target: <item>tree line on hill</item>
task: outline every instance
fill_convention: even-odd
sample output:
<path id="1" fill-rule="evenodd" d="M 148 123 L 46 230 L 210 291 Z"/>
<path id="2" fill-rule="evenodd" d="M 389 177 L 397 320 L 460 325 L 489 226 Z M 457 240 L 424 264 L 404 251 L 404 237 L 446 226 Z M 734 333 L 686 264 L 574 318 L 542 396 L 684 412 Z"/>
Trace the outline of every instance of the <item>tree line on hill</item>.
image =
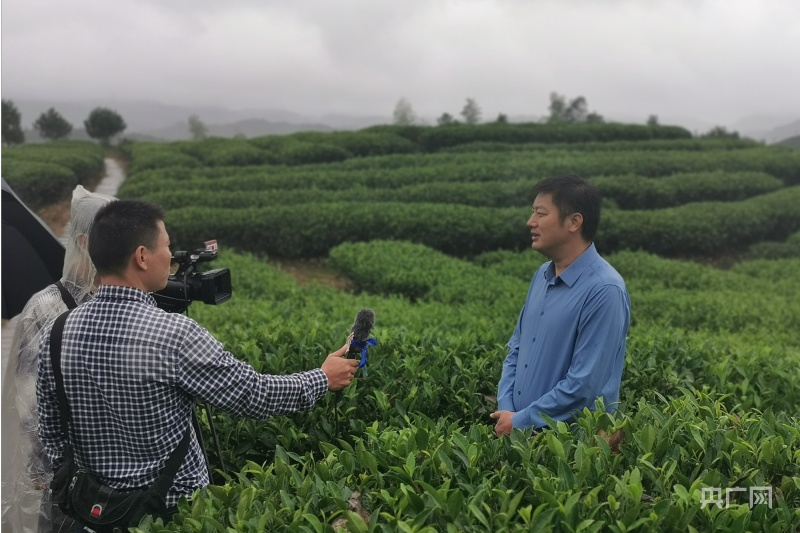
<path id="1" fill-rule="evenodd" d="M 563 95 L 554 92 L 550 94 L 549 113 L 544 122 L 556 125 L 605 123 L 604 117 L 597 112 L 589 110 L 586 98 L 582 96 L 570 99 Z M 104 145 L 108 145 L 113 138 L 123 132 L 127 126 L 121 115 L 114 110 L 104 107 L 95 107 L 84 122 L 84 127 L 88 136 L 99 141 Z M 33 129 L 42 139 L 49 140 L 67 139 L 73 131 L 73 126 L 55 108 L 50 108 L 39 116 L 33 124 Z M 25 143 L 25 134 L 21 125 L 21 114 L 13 101 L 2 99 L 2 144 L 6 146 Z M 468 97 L 460 113 L 463 123 L 447 112 L 438 117 L 436 121 L 438 126 L 445 126 L 462 124 L 471 125 L 480 124 L 482 117 L 482 110 L 476 99 Z M 403 97 L 397 102 L 393 114 L 393 123 L 401 127 L 421 124 L 409 100 Z M 192 139 L 199 140 L 208 137 L 208 128 L 198 115 L 194 114 L 188 118 L 188 130 Z M 701 137 L 738 138 L 739 134 L 717 125 Z M 508 116 L 500 112 L 493 123 L 508 124 Z M 659 126 L 658 116 L 650 115 L 646 122 L 648 126 Z"/>
<path id="2" fill-rule="evenodd" d="M 108 145 L 112 138 L 124 131 L 127 126 L 121 115 L 112 109 L 102 107 L 98 107 L 92 110 L 83 124 L 87 134 L 93 139 L 99 140 L 103 145 Z M 74 126 L 69 122 L 54 108 L 50 108 L 39 116 L 33 123 L 34 130 L 44 139 L 53 141 L 69 138 Z M 2 99 L 2 144 L 6 146 L 25 143 L 25 135 L 21 125 L 21 114 L 15 104 L 10 100 Z"/>
<path id="3" fill-rule="evenodd" d="M 605 121 L 599 113 L 589 111 L 586 97 L 580 96 L 569 101 L 564 96 L 554 92 L 550 94 L 549 114 L 545 122 L 557 124 L 582 123 L 601 123 Z M 418 124 L 417 117 L 410 102 L 404 97 L 397 102 L 393 114 L 394 125 L 407 126 Z M 481 122 L 482 112 L 481 107 L 474 98 L 467 98 L 465 104 L 460 113 L 464 124 L 473 125 Z M 436 119 L 437 125 L 451 125 L 463 123 L 446 111 Z M 508 116 L 503 113 L 499 113 L 495 123 L 508 123 Z M 648 125 L 658 125 L 657 117 L 653 115 L 648 119 Z"/>
<path id="4" fill-rule="evenodd" d="M 605 123 L 604 117 L 597 112 L 588 110 L 588 101 L 583 95 L 570 99 L 563 95 L 551 92 L 548 114 L 544 121 L 549 124 L 582 124 Z M 437 125 L 442 126 L 462 124 L 473 125 L 480 123 L 482 115 L 481 107 L 474 98 L 467 98 L 461 112 L 462 122 L 446 111 L 436 119 Z M 421 124 L 409 100 L 404 97 L 397 102 L 393 114 L 393 124 L 401 126 L 409 126 Z M 702 137 L 731 138 L 739 138 L 739 134 L 735 132 L 730 132 L 721 126 L 716 126 Z M 508 124 L 508 116 L 500 112 L 493 123 Z M 650 126 L 659 126 L 658 116 L 650 115 L 645 123 Z"/>

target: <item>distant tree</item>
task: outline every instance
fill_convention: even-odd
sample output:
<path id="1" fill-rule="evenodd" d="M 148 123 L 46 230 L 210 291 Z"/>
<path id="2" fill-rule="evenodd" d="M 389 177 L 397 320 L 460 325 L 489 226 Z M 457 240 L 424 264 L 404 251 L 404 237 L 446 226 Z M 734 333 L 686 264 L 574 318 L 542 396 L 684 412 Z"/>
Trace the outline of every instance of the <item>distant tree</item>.
<path id="1" fill-rule="evenodd" d="M 416 116 L 410 102 L 405 98 L 401 98 L 396 105 L 393 114 L 393 121 L 394 125 L 407 126 L 413 125 L 416 121 Z"/>
<path id="2" fill-rule="evenodd" d="M 438 118 L 437 119 L 437 124 L 441 126 L 444 125 L 450 125 L 456 123 L 455 119 L 450 114 L 445 112 Z"/>
<path id="3" fill-rule="evenodd" d="M 580 96 L 572 100 L 568 104 L 566 97 L 553 92 L 550 96 L 549 115 L 547 122 L 554 123 L 598 123 L 604 121 L 603 117 L 599 114 L 595 112 L 589 112 L 587 102 L 584 96 Z"/>
<path id="4" fill-rule="evenodd" d="M 507 124 L 508 122 L 508 118 L 506 114 L 500 113 L 499 113 L 497 118 L 495 122 L 499 124 Z"/>
<path id="5" fill-rule="evenodd" d="M 97 139 L 104 145 L 108 145 L 111 138 L 125 130 L 127 126 L 122 117 L 115 111 L 108 108 L 98 107 L 90 112 L 88 119 L 84 121 L 84 126 L 88 135 L 92 138 Z"/>
<path id="6" fill-rule="evenodd" d="M 33 124 L 34 128 L 42 138 L 50 140 L 56 140 L 69 137 L 70 133 L 72 132 L 73 126 L 58 112 L 53 107 L 47 111 L 42 113 Z"/>
<path id="7" fill-rule="evenodd" d="M 650 115 L 645 123 L 649 126 L 655 126 L 659 125 L 658 117 L 655 115 Z"/>
<path id="8" fill-rule="evenodd" d="M 460 114 L 464 117 L 464 121 L 468 124 L 476 124 L 480 122 L 481 116 L 481 111 L 480 107 L 477 103 L 474 98 L 467 98 L 466 103 Z"/>
<path id="9" fill-rule="evenodd" d="M 565 113 L 567 106 L 565 97 L 554 92 L 550 93 L 550 101 L 548 122 L 565 122 Z"/>
<path id="10" fill-rule="evenodd" d="M 564 121 L 570 123 L 581 123 L 586 121 L 588 114 L 588 108 L 586 99 L 582 96 L 579 96 L 571 101 L 565 110 Z"/>
<path id="11" fill-rule="evenodd" d="M 21 127 L 21 115 L 18 109 L 11 100 L 2 99 L 2 144 L 7 145 L 23 144 L 25 140 L 23 131 Z"/>
<path id="12" fill-rule="evenodd" d="M 722 138 L 739 139 L 739 133 L 734 131 L 729 131 L 724 127 L 720 126 L 716 126 L 700 137 L 709 138 Z"/>
<path id="13" fill-rule="evenodd" d="M 599 114 L 595 112 L 591 112 L 586 115 L 586 120 L 585 118 L 586 123 L 602 123 L 604 122 L 604 118 Z"/>
<path id="14" fill-rule="evenodd" d="M 194 114 L 189 117 L 188 122 L 189 130 L 193 140 L 198 140 L 205 139 L 208 135 L 208 128 L 200 118 L 195 114 Z"/>

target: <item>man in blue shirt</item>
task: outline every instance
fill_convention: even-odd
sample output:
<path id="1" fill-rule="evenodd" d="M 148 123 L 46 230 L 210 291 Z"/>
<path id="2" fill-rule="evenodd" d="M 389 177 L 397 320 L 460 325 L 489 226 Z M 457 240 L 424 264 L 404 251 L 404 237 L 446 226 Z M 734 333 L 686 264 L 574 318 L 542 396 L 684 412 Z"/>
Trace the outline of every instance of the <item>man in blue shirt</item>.
<path id="1" fill-rule="evenodd" d="M 545 426 L 544 414 L 558 421 L 568 421 L 586 407 L 593 409 L 596 398 L 602 398 L 610 411 L 618 401 L 630 316 L 630 301 L 623 279 L 610 264 L 599 256 L 593 242 L 600 220 L 601 194 L 597 188 L 581 177 L 565 176 L 546 179 L 534 187 L 533 212 L 527 224 L 531 231 L 532 248 L 550 259 L 534 275 L 514 332 L 508 344 L 508 352 L 498 386 L 498 410 L 490 415 L 496 422 L 495 431 L 499 438 L 510 433 L 513 428 L 531 428 L 537 430 Z"/>

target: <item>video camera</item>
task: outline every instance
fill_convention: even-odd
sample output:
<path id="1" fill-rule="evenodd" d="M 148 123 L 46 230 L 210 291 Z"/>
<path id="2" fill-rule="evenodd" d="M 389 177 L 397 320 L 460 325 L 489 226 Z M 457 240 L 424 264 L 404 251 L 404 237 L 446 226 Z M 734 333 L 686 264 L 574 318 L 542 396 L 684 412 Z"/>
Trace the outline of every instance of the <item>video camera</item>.
<path id="1" fill-rule="evenodd" d="M 217 305 L 227 301 L 231 296 L 231 280 L 229 268 L 219 269 L 202 272 L 198 270 L 198 264 L 211 261 L 217 258 L 217 240 L 204 242 L 206 248 L 198 249 L 192 252 L 182 251 L 175 251 L 172 256 L 171 274 L 165 288 L 152 294 L 156 301 L 158 307 L 169 312 L 185 312 L 192 301 L 201 301 L 206 304 Z"/>

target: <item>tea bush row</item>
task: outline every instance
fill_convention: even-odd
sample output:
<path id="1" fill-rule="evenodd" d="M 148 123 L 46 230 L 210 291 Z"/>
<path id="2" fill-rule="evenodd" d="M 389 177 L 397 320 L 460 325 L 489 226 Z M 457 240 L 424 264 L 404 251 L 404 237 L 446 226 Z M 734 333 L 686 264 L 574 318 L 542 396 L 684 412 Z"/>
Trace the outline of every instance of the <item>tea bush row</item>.
<path id="1" fill-rule="evenodd" d="M 104 150 L 98 144 L 82 141 L 60 141 L 44 144 L 27 144 L 16 147 L 5 147 L 2 151 L 3 177 L 15 192 L 29 207 L 36 209 L 55 203 L 67 197 L 77 184 L 86 184 L 101 177 L 104 169 Z"/>
<path id="2" fill-rule="evenodd" d="M 405 203 L 364 203 L 350 202 L 311 203 L 238 209 L 191 207 L 170 210 L 166 217 L 176 246 L 194 247 L 210 238 L 217 238 L 240 250 L 284 257 L 317 257 L 326 255 L 331 248 L 341 243 L 367 241 L 378 239 L 405 240 L 427 245 L 450 255 L 469 256 L 500 249 L 518 250 L 529 246 L 530 238 L 526 222 L 529 210 L 521 208 L 488 208 L 449 204 Z M 606 210 L 596 240 L 600 249 L 608 253 L 621 250 L 643 250 L 665 256 L 714 255 L 733 249 L 745 249 L 754 243 L 769 239 L 784 238 L 800 229 L 800 187 L 792 187 L 738 202 L 701 202 L 658 210 Z"/>
<path id="3" fill-rule="evenodd" d="M 661 258 L 641 252 L 620 252 L 606 257 L 625 279 L 636 311 L 633 315 L 633 324 L 664 325 L 685 330 L 730 331 L 751 335 L 767 334 L 776 346 L 783 341 L 800 348 L 800 304 L 794 296 L 793 289 L 800 274 L 800 261 L 787 260 L 774 267 L 784 272 L 779 280 L 734 270 L 722 271 L 706 266 Z M 367 243 L 343 244 L 331 250 L 328 263 L 352 282 L 355 289 L 380 294 L 398 294 L 413 300 L 424 299 L 455 305 L 466 303 L 491 305 L 509 300 L 518 308 L 532 276 L 544 258 L 533 252 L 512 254 L 503 262 L 487 260 L 496 253 L 485 254 L 472 263 L 450 257 L 422 245 L 390 241 L 374 241 Z"/>
<path id="4" fill-rule="evenodd" d="M 707 291 L 730 290 L 759 295 L 768 294 L 784 294 L 792 291 L 800 277 L 800 262 L 792 260 L 756 260 L 740 261 L 725 271 L 698 263 L 660 257 L 650 253 L 626 251 L 609 254 L 599 248 L 601 253 L 635 289 L 648 290 L 674 289 L 680 291 Z M 497 273 L 516 277 L 525 282 L 530 281 L 532 267 L 541 264 L 546 258 L 530 250 L 520 252 L 506 251 L 489 252 L 474 258 L 474 263 Z M 795 232 L 791 239 L 797 239 Z"/>
<path id="5" fill-rule="evenodd" d="M 128 152 L 134 161 L 133 172 L 170 166 L 206 166 L 217 167 L 221 166 L 282 165 L 298 165 L 336 162 L 355 157 L 408 153 L 416 151 L 416 146 L 404 138 L 390 134 L 341 132 L 329 133 L 308 132 L 284 136 L 268 136 L 251 139 L 210 138 L 196 141 L 184 141 L 167 144 L 151 143 L 134 143 L 128 147 Z"/>
<path id="6" fill-rule="evenodd" d="M 710 257 L 739 249 L 744 250 L 750 245 L 765 240 L 784 239 L 800 229 L 800 212 L 797 208 L 800 197 L 800 187 L 794 186 L 738 202 L 699 202 L 657 210 L 608 210 L 603 216 L 597 239 L 598 246 L 609 252 L 627 249 L 632 250 L 644 250 L 664 256 L 684 256 L 696 255 Z"/>
<path id="7" fill-rule="evenodd" d="M 785 242 L 769 241 L 754 244 L 748 250 L 746 256 L 750 258 L 777 259 L 790 258 L 800 258 L 800 232 L 796 232 L 788 237 Z"/>
<path id="8" fill-rule="evenodd" d="M 440 150 L 439 152 L 456 153 L 473 153 L 478 151 L 495 152 L 558 150 L 568 150 L 584 152 L 591 151 L 629 151 L 672 150 L 695 151 L 735 150 L 762 146 L 760 142 L 749 139 L 723 139 L 701 138 L 699 139 L 685 139 L 622 141 L 602 141 L 567 143 L 509 143 L 485 141 L 480 141 L 462 144 Z"/>
<path id="9" fill-rule="evenodd" d="M 688 150 L 660 151 L 633 150 L 629 151 L 587 151 L 549 150 L 542 152 L 487 153 L 483 152 L 456 154 L 439 153 L 429 154 L 392 155 L 379 158 L 352 159 L 341 163 L 341 168 L 354 169 L 397 169 L 411 166 L 419 169 L 435 166 L 445 172 L 448 167 L 475 166 L 498 169 L 507 172 L 523 172 L 527 169 L 535 168 L 541 177 L 568 174 L 579 174 L 589 178 L 608 175 L 634 174 L 651 177 L 667 176 L 679 172 L 731 171 L 761 171 L 781 179 L 787 184 L 799 183 L 800 177 L 800 152 L 783 147 L 759 147 L 737 150 L 724 150 L 700 152 Z"/>
<path id="10" fill-rule="evenodd" d="M 474 206 L 497 207 L 528 206 L 532 201 L 531 193 L 534 183 L 529 179 L 515 181 L 445 182 L 424 183 L 393 188 L 371 188 L 360 185 L 345 189 L 333 190 L 314 188 L 302 189 L 294 188 L 257 191 L 221 190 L 211 194 L 205 189 L 156 189 L 139 197 L 170 209 L 189 205 L 213 207 L 241 208 L 308 203 L 324 203 L 350 201 L 365 202 L 444 203 Z M 644 209 L 673 206 L 694 201 L 735 201 L 783 188 L 782 181 L 766 174 L 753 172 L 731 173 L 704 173 L 676 174 L 665 178 L 655 179 L 636 176 L 615 176 L 596 178 L 591 180 L 600 187 L 604 200 L 610 200 L 609 205 L 626 209 Z"/>
<path id="11" fill-rule="evenodd" d="M 780 179 L 761 172 L 728 172 L 717 171 L 701 173 L 677 173 L 667 177 L 656 179 L 633 175 L 600 177 L 591 179 L 600 189 L 604 198 L 611 198 L 620 209 L 655 209 L 680 205 L 691 202 L 710 201 L 738 201 L 780 189 L 784 186 Z"/>
<path id="12" fill-rule="evenodd" d="M 253 145 L 265 149 L 274 149 L 278 147 L 284 142 L 295 140 L 315 144 L 330 144 L 346 151 L 349 157 L 364 157 L 394 154 L 411 153 L 417 151 L 417 146 L 406 138 L 392 133 L 366 132 L 361 131 L 357 132 L 301 132 L 286 136 L 268 136 L 255 138 L 250 141 Z"/>
<path id="13" fill-rule="evenodd" d="M 180 248 L 192 248 L 213 237 L 236 249 L 287 258 L 324 256 L 333 247 L 343 242 L 388 239 L 408 240 L 425 244 L 453 255 L 472 255 L 496 248 L 518 248 L 525 242 L 528 231 L 525 225 L 526 214 L 519 209 L 490 209 L 448 204 L 408 204 L 398 203 L 364 204 L 356 202 L 312 203 L 245 209 L 228 209 L 193 207 L 171 210 L 166 215 L 171 238 Z"/>
<path id="14" fill-rule="evenodd" d="M 691 133 L 683 128 L 671 126 L 652 126 L 629 124 L 594 124 L 576 125 L 540 124 L 521 124 L 450 125 L 435 127 L 420 126 L 414 129 L 405 127 L 379 126 L 362 130 L 369 132 L 395 133 L 404 136 L 417 143 L 423 151 L 432 152 L 448 147 L 475 142 L 497 142 L 509 144 L 538 142 L 543 143 L 585 142 L 598 141 L 606 142 L 634 140 L 639 141 L 647 141 L 653 139 L 691 139 Z"/>
<path id="15" fill-rule="evenodd" d="M 694 140 L 689 133 L 681 128 L 614 124 L 578 126 L 528 124 L 522 125 L 422 128 L 413 140 L 390 129 L 370 128 L 357 132 L 302 132 L 289 135 L 272 135 L 248 139 L 232 139 L 217 137 L 187 142 L 183 141 L 167 145 L 152 143 L 131 143 L 140 146 L 129 151 L 131 155 L 140 159 L 134 169 L 157 168 L 160 163 L 180 163 L 180 153 L 186 154 L 207 166 L 281 164 L 293 165 L 341 161 L 348 158 L 428 151 L 465 144 L 485 143 L 512 146 L 520 142 L 541 142 L 543 147 L 550 143 L 570 141 L 559 147 L 589 149 L 596 143 L 614 145 L 612 149 L 630 150 L 652 147 L 659 149 L 705 149 L 713 144 L 723 148 L 751 146 L 755 143 L 740 140 L 711 143 L 705 140 Z M 176 153 L 172 162 L 167 155 L 168 150 Z M 678 139 L 680 144 L 668 145 Z"/>
<path id="16" fill-rule="evenodd" d="M 575 152 L 557 151 L 504 154 L 418 154 L 360 158 L 324 165 L 311 165 L 293 168 L 271 165 L 244 167 L 193 168 L 189 165 L 134 172 L 120 189 L 120 194 L 133 197 L 145 195 L 156 189 L 172 188 L 174 182 L 181 181 L 174 188 L 179 190 L 230 191 L 251 191 L 300 188 L 316 188 L 330 190 L 343 190 L 358 186 L 370 188 L 395 188 L 417 184 L 443 182 L 517 181 L 530 180 L 531 184 L 546 177 L 562 174 L 579 174 L 589 177 L 631 175 L 657 177 L 680 173 L 717 172 L 762 172 L 778 178 L 787 184 L 800 183 L 800 152 L 784 149 L 758 148 L 730 151 L 708 152 Z"/>

